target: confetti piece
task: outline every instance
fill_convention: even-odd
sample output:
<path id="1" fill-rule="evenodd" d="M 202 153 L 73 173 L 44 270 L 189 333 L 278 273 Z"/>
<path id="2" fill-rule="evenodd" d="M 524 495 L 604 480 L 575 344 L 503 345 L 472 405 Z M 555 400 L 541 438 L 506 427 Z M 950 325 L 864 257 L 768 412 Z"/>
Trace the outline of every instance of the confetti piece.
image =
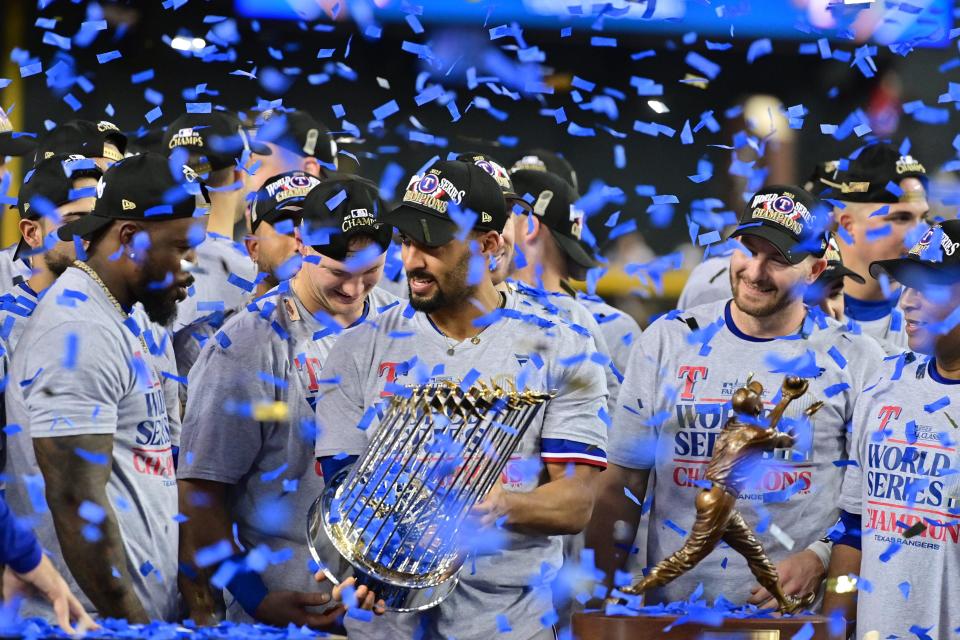
<path id="1" fill-rule="evenodd" d="M 374 118 L 381 121 L 384 120 L 391 115 L 398 112 L 399 110 L 396 100 L 391 100 L 377 108 L 373 112 Z"/>

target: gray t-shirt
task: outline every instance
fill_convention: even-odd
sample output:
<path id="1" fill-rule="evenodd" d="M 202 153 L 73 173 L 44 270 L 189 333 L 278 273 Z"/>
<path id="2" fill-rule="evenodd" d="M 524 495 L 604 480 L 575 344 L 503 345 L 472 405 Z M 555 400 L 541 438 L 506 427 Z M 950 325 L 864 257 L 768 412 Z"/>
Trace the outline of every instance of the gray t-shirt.
<path id="1" fill-rule="evenodd" d="M 679 298 L 677 308 L 683 310 L 691 309 L 704 304 L 731 298 L 732 294 L 730 278 L 730 254 L 708 257 L 693 268 L 690 273 Z"/>
<path id="2" fill-rule="evenodd" d="M 901 290 L 898 289 L 897 293 L 888 300 L 874 301 L 865 301 L 854 298 L 849 295 L 844 295 L 845 307 L 845 316 L 850 330 L 856 333 L 862 333 L 876 340 L 888 355 L 897 355 L 908 348 L 903 313 L 898 307 Z"/>
<path id="3" fill-rule="evenodd" d="M 960 623 L 960 608 L 956 596 L 960 587 L 960 456 L 957 445 L 957 403 L 960 399 L 960 382 L 947 380 L 937 372 L 933 360 L 907 352 L 902 357 L 891 360 L 881 369 L 882 382 L 861 394 L 854 413 L 851 460 L 844 477 L 841 507 L 848 512 L 862 515 L 862 554 L 860 574 L 873 588 L 858 590 L 857 638 L 861 638 L 869 631 L 879 631 L 878 637 L 915 637 L 914 626 L 925 629 L 930 638 L 955 637 Z M 919 524 L 923 530 L 907 534 L 907 530 Z"/>
<path id="4" fill-rule="evenodd" d="M 257 274 L 257 270 L 243 245 L 223 236 L 208 233 L 206 238 L 196 249 L 198 256 L 194 285 L 188 290 L 188 297 L 179 303 L 177 316 L 173 324 L 174 333 L 178 331 L 217 311 L 223 312 L 243 305 L 248 295 L 252 291 Z"/>
<path id="5" fill-rule="evenodd" d="M 538 461 L 605 465 L 606 427 L 600 416 L 606 405 L 606 389 L 595 362 L 585 356 L 593 344 L 561 323 L 545 318 L 529 300 L 511 291 L 505 295 L 505 305 L 474 345 L 469 339 L 455 346 L 453 355 L 448 354 L 450 344 L 425 315 L 403 304 L 381 315 L 377 326 L 363 325 L 343 335 L 330 352 L 324 371 L 325 382 L 317 406 L 318 430 L 316 448 L 317 457 L 361 453 L 379 426 L 375 423 L 362 430 L 364 414 L 391 393 L 391 385 L 408 385 L 443 379 L 459 380 L 476 375 L 483 381 L 513 379 L 522 388 L 558 391 L 526 431 L 504 474 L 506 491 L 531 491 L 541 482 Z M 488 640 L 498 634 L 497 612 L 518 610 L 517 602 L 533 602 L 524 616 L 509 619 L 516 638 L 528 638 L 544 628 L 539 618 L 551 608 L 549 586 L 562 562 L 560 537 L 506 532 L 505 547 L 495 553 L 469 558 L 461 574 L 461 585 L 444 602 L 427 613 L 441 636 L 453 635 L 462 640 Z M 483 609 L 478 612 L 472 599 L 483 593 Z"/>
<path id="6" fill-rule="evenodd" d="M 585 305 L 570 295 L 560 292 L 549 292 L 518 281 L 510 281 L 509 286 L 531 302 L 520 301 L 520 308 L 525 312 L 532 312 L 543 315 L 551 320 L 565 323 L 576 333 L 585 337 L 593 344 L 593 350 L 586 354 L 591 358 L 596 353 L 604 373 L 608 394 L 607 409 L 608 415 L 612 416 L 616 403 L 623 371 L 615 370 L 615 363 L 603 332 L 594 316 Z"/>
<path id="7" fill-rule="evenodd" d="M 601 297 L 583 293 L 579 293 L 577 299 L 593 316 L 597 323 L 609 350 L 609 354 L 621 375 L 625 372 L 633 345 L 642 333 L 639 324 L 632 316 L 608 304 Z"/>
<path id="8" fill-rule="evenodd" d="M 812 433 L 802 429 L 794 451 L 780 450 L 764 455 L 753 486 L 741 494 L 737 506 L 774 563 L 820 539 L 837 520 L 842 468 L 834 463 L 847 457 L 847 428 L 857 399 L 871 371 L 875 371 L 884 354 L 872 340 L 847 333 L 841 325 L 820 315 L 818 322 L 809 314 L 802 333 L 775 340 L 759 340 L 743 334 L 733 323 L 726 302 L 717 302 L 660 317 L 644 332 L 636 346 L 626 374 L 610 435 L 609 459 L 618 465 L 636 469 L 653 468 L 656 481 L 649 528 L 648 563 L 657 563 L 681 547 L 695 520 L 695 500 L 718 433 L 732 413 L 730 398 L 752 376 L 763 384 L 766 409 L 771 410 L 787 369 L 810 379 L 809 392 L 791 404 L 786 416 L 797 416 L 818 399 L 826 404 L 811 420 Z M 691 571 L 658 590 L 648 593 L 648 602 L 683 600 L 702 582 L 708 601 L 721 595 L 735 603 L 745 602 L 755 581 L 742 557 L 722 544 Z"/>
<path id="9" fill-rule="evenodd" d="M 140 331 L 136 311 L 126 325 L 99 285 L 82 271 L 71 267 L 46 291 L 21 336 L 12 360 L 6 400 L 9 422 L 20 426 L 10 434 L 10 481 L 7 497 L 13 511 L 31 520 L 44 548 L 76 594 L 82 595 L 64 563 L 50 514 L 43 497 L 43 482 L 35 463 L 30 439 L 82 435 L 113 435 L 112 464 L 106 494 L 116 515 L 134 588 L 151 619 L 175 620 L 177 613 L 177 576 L 178 512 L 171 422 L 163 380 L 165 374 L 176 375 L 163 351 L 164 336 L 148 331 L 145 340 L 150 351 L 145 352 L 133 330 Z M 52 618 L 52 613 L 44 602 L 28 601 L 21 613 Z M 86 608 L 93 608 L 83 597 Z"/>
<path id="10" fill-rule="evenodd" d="M 179 478 L 208 480 L 228 484 L 228 507 L 242 545 L 248 550 L 265 543 L 274 553 L 285 549 L 292 553 L 287 561 L 269 565 L 261 574 L 269 590 L 317 591 L 317 585 L 308 566 L 310 555 L 305 535 L 305 515 L 324 487 L 315 467 L 315 403 L 327 354 L 342 332 L 329 317 L 311 315 L 287 285 L 281 295 L 278 287 L 256 301 L 253 309 L 244 309 L 233 315 L 207 344 L 190 373 L 191 391 L 185 413 Z M 375 321 L 380 310 L 398 303 L 396 298 L 378 289 L 371 290 L 363 316 L 355 325 Z M 253 414 L 255 407 L 284 402 L 289 420 L 256 420 Z M 230 621 L 247 622 L 252 620 L 229 594 L 224 594 L 228 604 L 227 616 Z"/>
<path id="11" fill-rule="evenodd" d="M 29 279 L 32 273 L 31 267 L 29 263 L 26 259 L 22 258 L 18 260 L 14 259 L 17 243 L 14 244 L 0 250 L 0 291 L 10 291 L 17 281 Z M 42 259 L 41 255 L 38 259 Z"/>

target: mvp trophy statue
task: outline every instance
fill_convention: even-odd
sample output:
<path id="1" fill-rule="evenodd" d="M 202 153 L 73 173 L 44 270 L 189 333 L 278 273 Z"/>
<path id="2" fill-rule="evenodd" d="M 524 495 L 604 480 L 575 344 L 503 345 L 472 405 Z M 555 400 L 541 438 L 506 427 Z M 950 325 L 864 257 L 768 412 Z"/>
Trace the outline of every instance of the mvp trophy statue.
<path id="1" fill-rule="evenodd" d="M 809 607 L 815 600 L 816 594 L 787 595 L 783 593 L 775 566 L 766 555 L 760 542 L 736 508 L 737 497 L 749 483 L 758 458 L 763 452 L 794 447 L 795 434 L 776 430 L 781 418 L 790 403 L 807 392 L 808 381 L 788 375 L 781 386 L 782 397 L 768 417 L 768 427 L 759 426 L 763 405 L 763 387 L 758 381 L 751 381 L 736 391 L 732 399 L 733 416 L 726 422 L 717 439 L 705 476 L 712 486 L 700 490 L 695 500 L 696 520 L 682 548 L 657 564 L 639 583 L 621 590 L 623 594 L 636 595 L 668 583 L 690 570 L 711 553 L 722 540 L 744 557 L 757 581 L 777 600 L 779 613 L 795 614 Z M 826 619 L 821 617 L 763 618 L 728 618 L 722 626 L 682 625 L 666 631 L 677 618 L 663 615 L 609 616 L 598 614 L 579 614 L 574 617 L 574 635 L 582 640 L 600 638 L 605 640 L 663 638 L 716 640 L 720 639 L 787 640 L 809 622 L 814 628 L 813 639 L 829 639 Z M 803 412 L 809 418 L 822 407 L 823 402 L 816 402 Z"/>
<path id="2" fill-rule="evenodd" d="M 368 447 L 355 464 L 331 477 L 308 514 L 307 533 L 312 555 L 333 583 L 354 575 L 358 585 L 366 585 L 395 612 L 421 611 L 437 605 L 455 588 L 469 542 L 459 532 L 471 508 L 499 481 L 502 472 L 527 430 L 552 395 L 546 393 L 507 391 L 500 387 L 476 384 L 465 390 L 452 381 L 413 387 L 408 395 L 393 396 Z"/>

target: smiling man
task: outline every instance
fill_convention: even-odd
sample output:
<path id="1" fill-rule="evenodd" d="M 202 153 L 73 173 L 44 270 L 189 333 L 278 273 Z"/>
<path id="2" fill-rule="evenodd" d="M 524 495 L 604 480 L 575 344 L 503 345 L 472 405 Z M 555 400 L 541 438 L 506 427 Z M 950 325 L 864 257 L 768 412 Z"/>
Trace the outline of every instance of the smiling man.
<path id="1" fill-rule="evenodd" d="M 313 446 L 315 435 L 314 407 L 320 392 L 325 360 L 334 343 L 346 329 L 377 320 L 380 311 L 395 305 L 397 298 L 377 288 L 392 230 L 378 222 L 384 206 L 375 185 L 358 177 L 317 183 L 309 193 L 298 196 L 295 189 L 276 205 L 298 199 L 294 249 L 304 262 L 298 273 L 232 316 L 205 348 L 190 374 L 193 380 L 183 428 L 184 461 L 178 471 L 181 511 L 189 518 L 181 525 L 181 586 L 191 618 L 204 625 L 217 620 L 214 593 L 209 581 L 217 566 L 195 567 L 197 551 L 234 538 L 232 527 L 236 524 L 238 540 L 248 552 L 259 545 L 290 554 L 289 560 L 266 567 L 261 573 L 243 572 L 227 584 L 226 619 L 237 622 L 261 621 L 283 627 L 290 623 L 328 629 L 343 611 L 322 612 L 313 608 L 330 600 L 328 594 L 319 590 L 308 567 L 310 557 L 302 519 L 325 484 L 315 469 Z M 257 415 L 277 403 L 284 404 L 284 415 Z M 342 193 L 344 197 L 331 209 L 327 205 Z M 236 561 L 244 556 L 235 544 Z"/>
<path id="2" fill-rule="evenodd" d="M 595 548 L 597 565 L 612 583 L 615 570 L 624 569 L 642 511 L 624 492 L 625 487 L 642 504 L 651 475 L 656 479 L 649 529 L 648 562 L 651 566 L 679 549 L 695 521 L 694 503 L 720 430 L 731 414 L 730 399 L 751 378 L 763 384 L 764 413 L 771 411 L 785 373 L 808 378 L 810 391 L 788 409 L 787 418 L 795 418 L 817 400 L 826 402 L 792 449 L 779 449 L 762 461 L 747 488 L 738 496 L 744 518 L 775 565 L 785 593 L 792 598 L 817 590 L 829 559 L 829 546 L 817 541 L 836 520 L 842 469 L 833 463 L 845 457 L 846 426 L 870 370 L 882 359 L 882 352 L 873 340 L 846 332 L 840 323 L 809 313 L 802 294 L 824 271 L 826 208 L 799 186 L 770 186 L 752 196 L 732 236 L 744 243 L 731 257 L 733 298 L 661 316 L 640 336 L 625 375 L 610 435 L 610 467 L 599 476 L 593 522 L 587 530 L 587 548 Z M 708 601 L 722 596 L 735 603 L 773 604 L 769 593 L 751 579 L 761 567 L 748 565 L 740 554 L 718 550 L 701 559 L 693 570 L 667 585 L 646 593 L 648 604 L 686 599 L 701 582 Z M 767 515 L 772 521 L 766 528 L 756 524 Z"/>
<path id="3" fill-rule="evenodd" d="M 502 249 L 501 231 L 507 220 L 504 196 L 495 179 L 478 165 L 459 161 L 439 161 L 409 181 L 402 202 L 383 219 L 403 234 L 402 254 L 410 293 L 409 305 L 399 305 L 383 313 L 376 324 L 362 325 L 340 337 L 328 356 L 317 406 L 317 454 L 327 478 L 362 452 L 379 425 L 365 426 L 365 412 L 382 406 L 400 385 L 475 379 L 533 390 L 556 389 L 556 394 L 530 424 L 496 486 L 476 508 L 476 523 L 463 529 L 485 538 L 502 529 L 503 549 L 481 552 L 462 571 L 458 585 L 441 604 L 421 614 L 387 614 L 370 622 L 347 619 L 350 638 L 457 638 L 461 640 L 550 640 L 554 639 L 551 586 L 562 561 L 560 535 L 578 533 L 590 517 L 593 501 L 590 480 L 605 463 L 605 426 L 600 416 L 606 401 L 605 382 L 582 352 L 573 330 L 524 305 L 524 297 L 511 290 L 497 291 L 487 265 Z"/>
<path id="4" fill-rule="evenodd" d="M 166 158 L 150 153 L 119 161 L 100 178 L 94 210 L 57 230 L 62 240 L 88 239 L 86 261 L 76 260 L 40 299 L 14 354 L 7 388 L 8 400 L 23 406 L 22 434 L 32 439 L 40 476 L 34 476 L 30 490 L 31 504 L 45 496 L 48 509 L 38 514 L 53 521 L 38 529 L 45 547 L 69 583 L 78 585 L 91 612 L 136 622 L 177 617 L 177 492 L 174 474 L 174 437 L 162 380 L 173 373 L 164 350 L 165 342 L 133 309 L 139 301 L 150 321 L 164 325 L 172 319 L 192 280 L 183 267 L 196 256 L 188 238 L 207 202 L 204 187 L 189 169 L 172 173 Z"/>
<path id="5" fill-rule="evenodd" d="M 841 500 L 841 516 L 830 571 L 831 578 L 857 574 L 873 587 L 843 594 L 829 591 L 823 607 L 827 613 L 840 608 L 849 622 L 856 619 L 856 638 L 876 631 L 875 638 L 920 636 L 946 639 L 960 624 L 960 606 L 949 590 L 960 570 L 957 535 L 960 512 L 960 483 L 956 472 L 960 465 L 956 436 L 960 387 L 960 330 L 955 315 L 960 303 L 960 221 L 950 220 L 932 227 L 904 258 L 872 263 L 871 276 L 889 275 L 904 287 L 901 301 L 909 350 L 889 360 L 881 370 L 882 381 L 861 398 L 854 415 L 850 465 L 846 467 Z"/>

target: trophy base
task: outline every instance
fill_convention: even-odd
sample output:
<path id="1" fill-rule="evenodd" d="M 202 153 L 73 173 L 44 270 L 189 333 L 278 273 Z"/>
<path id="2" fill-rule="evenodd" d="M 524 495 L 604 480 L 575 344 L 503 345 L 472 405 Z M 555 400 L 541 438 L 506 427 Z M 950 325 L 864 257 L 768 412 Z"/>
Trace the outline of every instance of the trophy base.
<path id="1" fill-rule="evenodd" d="M 378 600 L 383 600 L 388 611 L 405 613 L 424 611 L 437 605 L 451 593 L 459 582 L 459 571 L 444 580 L 430 586 L 397 584 L 375 575 L 349 558 L 332 543 L 329 535 L 331 504 L 338 488 L 347 477 L 349 470 L 343 469 L 333 477 L 311 507 L 308 514 L 307 537 L 310 553 L 330 581 L 335 585 L 351 577 L 356 577 L 355 587 L 366 586 L 376 595 Z"/>
<path id="2" fill-rule="evenodd" d="M 579 640 L 789 640 L 808 623 L 814 628 L 810 640 L 843 640 L 843 635 L 830 635 L 827 618 L 820 616 L 799 616 L 787 618 L 726 618 L 721 626 L 710 626 L 697 623 L 686 623 L 673 627 L 669 631 L 664 630 L 681 617 L 669 615 L 608 616 L 600 612 L 574 614 L 572 625 L 573 637 Z"/>

